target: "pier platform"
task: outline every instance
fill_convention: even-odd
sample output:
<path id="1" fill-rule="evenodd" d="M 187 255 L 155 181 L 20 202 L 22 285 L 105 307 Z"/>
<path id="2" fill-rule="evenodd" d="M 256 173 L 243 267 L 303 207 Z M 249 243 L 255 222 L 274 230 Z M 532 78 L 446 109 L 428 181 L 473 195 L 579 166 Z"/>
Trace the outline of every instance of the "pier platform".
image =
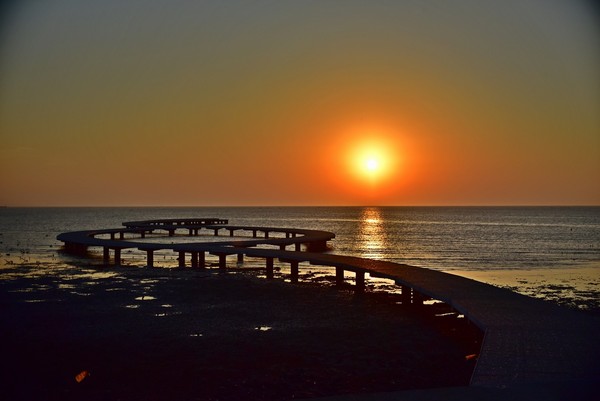
<path id="1" fill-rule="evenodd" d="M 204 268 L 206 253 L 219 256 L 219 269 L 227 270 L 227 257 L 235 255 L 238 262 L 246 256 L 264 259 L 268 279 L 273 277 L 274 260 L 290 264 L 291 282 L 298 282 L 300 269 L 312 265 L 335 267 L 337 284 L 344 284 L 345 272 L 354 272 L 354 287 L 357 292 L 364 292 L 370 277 L 386 278 L 395 282 L 401 289 L 403 303 L 419 307 L 427 299 L 438 300 L 450 306 L 483 332 L 484 338 L 469 387 L 461 390 L 430 390 L 429 396 L 419 398 L 418 393 L 400 392 L 393 398 L 369 398 L 365 396 L 334 397 L 330 400 L 409 399 L 452 399 L 451 394 L 463 395 L 465 399 L 489 399 L 477 397 L 482 394 L 488 394 L 490 399 L 519 399 L 510 394 L 545 388 L 544 383 L 567 389 L 584 391 L 591 383 L 600 383 L 600 318 L 469 279 L 429 269 L 376 260 L 311 251 L 327 249 L 327 242 L 335 238 L 335 234 L 323 231 L 267 227 L 229 226 L 227 221 L 222 219 L 178 219 L 124 223 L 124 228 L 72 232 L 59 235 L 58 239 L 64 242 L 66 250 L 80 251 L 89 247 L 103 248 L 105 264 L 110 264 L 110 251 L 114 251 L 114 264 L 119 265 L 121 249 L 136 248 L 147 252 L 147 266 L 153 266 L 153 251 L 167 249 L 179 254 L 179 267 Z M 182 230 L 191 236 L 198 235 L 200 230 L 212 230 L 216 236 L 232 237 L 243 232 L 249 235 L 247 239 L 233 241 L 180 243 L 176 244 L 148 243 L 125 238 L 142 236 L 155 230 L 164 230 L 171 236 Z M 450 398 L 436 398 L 437 394 L 450 394 Z"/>

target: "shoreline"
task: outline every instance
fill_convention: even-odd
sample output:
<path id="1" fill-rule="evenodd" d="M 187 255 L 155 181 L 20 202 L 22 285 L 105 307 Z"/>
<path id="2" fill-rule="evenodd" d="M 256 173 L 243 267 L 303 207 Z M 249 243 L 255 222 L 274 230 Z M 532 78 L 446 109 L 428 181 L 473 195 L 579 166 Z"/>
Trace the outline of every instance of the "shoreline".
<path id="1" fill-rule="evenodd" d="M 234 272 L 226 273 L 127 268 L 110 269 L 111 275 L 93 268 L 71 268 L 71 272 L 56 277 L 50 274 L 24 278 L 4 276 L 0 283 L 4 307 L 3 325 L 12 329 L 2 335 L 3 352 L 8 355 L 1 380 L 15 399 L 49 392 L 62 399 L 79 398 L 171 399 L 176 398 L 271 400 L 467 385 L 475 362 L 465 360 L 465 355 L 472 353 L 472 344 L 457 337 L 455 326 L 438 327 L 384 297 L 361 295 L 307 282 L 296 284 L 257 278 L 254 272 Z M 83 369 L 92 375 L 79 385 L 72 378 Z M 28 385 L 27 372 L 36 365 L 36 386 Z"/>

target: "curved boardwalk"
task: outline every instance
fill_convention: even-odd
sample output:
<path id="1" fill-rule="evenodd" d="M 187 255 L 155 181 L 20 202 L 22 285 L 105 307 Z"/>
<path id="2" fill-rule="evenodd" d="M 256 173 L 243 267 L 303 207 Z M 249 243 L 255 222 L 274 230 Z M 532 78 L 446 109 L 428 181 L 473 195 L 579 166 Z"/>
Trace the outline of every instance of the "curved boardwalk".
<path id="1" fill-rule="evenodd" d="M 298 281 L 301 263 L 335 267 L 337 284 L 343 284 L 345 271 L 355 272 L 355 291 L 363 291 L 367 277 L 377 277 L 391 279 L 402 288 L 402 302 L 417 307 L 427 298 L 442 301 L 463 315 L 486 334 L 471 381 L 471 386 L 499 387 L 549 381 L 600 378 L 600 323 L 597 318 L 543 301 L 523 296 L 507 290 L 446 273 L 389 262 L 315 252 L 326 249 L 327 242 L 336 236 L 331 232 L 283 228 L 244 226 L 229 226 L 226 219 L 190 219 L 154 220 L 124 223 L 124 228 L 73 232 L 61 234 L 57 238 L 65 243 L 65 250 L 77 252 L 92 247 L 103 247 L 105 265 L 110 263 L 110 250 L 114 252 L 115 264 L 119 264 L 121 249 L 136 248 L 147 252 L 147 266 L 153 266 L 153 251 L 166 249 L 179 253 L 179 267 L 187 266 L 186 257 L 192 268 L 204 268 L 206 252 L 219 256 L 219 269 L 226 269 L 228 255 L 236 255 L 239 262 L 244 256 L 264 258 L 267 277 L 273 278 L 273 259 L 290 264 L 291 282 Z M 215 237 L 226 231 L 231 238 L 238 232 L 253 233 L 247 240 L 169 244 L 153 244 L 125 239 L 126 236 L 141 236 L 157 230 L 164 230 L 171 236 L 182 230 L 192 237 L 203 230 L 213 230 Z M 275 249 L 255 248 L 260 245 L 271 246 Z M 301 252 L 302 243 L 311 252 Z"/>

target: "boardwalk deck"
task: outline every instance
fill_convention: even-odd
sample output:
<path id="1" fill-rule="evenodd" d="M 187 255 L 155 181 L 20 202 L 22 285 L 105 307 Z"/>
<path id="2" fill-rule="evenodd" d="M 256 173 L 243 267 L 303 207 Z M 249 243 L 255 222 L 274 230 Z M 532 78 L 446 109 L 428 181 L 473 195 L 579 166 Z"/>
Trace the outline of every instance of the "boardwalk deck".
<path id="1" fill-rule="evenodd" d="M 358 258 L 338 257 L 337 263 L 349 264 L 368 270 L 372 276 L 391 278 L 399 284 L 408 286 L 421 293 L 446 303 L 466 316 L 485 333 L 484 341 L 471 383 L 480 386 L 504 386 L 521 383 L 600 376 L 600 320 L 581 312 L 567 309 L 541 300 L 531 298 L 503 289 L 465 278 L 437 271 L 381 261 L 362 260 Z M 311 263 L 319 261 L 317 256 Z"/>
<path id="2" fill-rule="evenodd" d="M 472 386 L 500 387 L 544 381 L 600 377 L 600 320 L 591 316 L 476 281 L 442 272 L 383 261 L 323 253 L 256 248 L 257 244 L 283 245 L 306 243 L 312 240 L 322 242 L 333 238 L 334 234 L 318 231 L 205 224 L 203 228 L 253 231 L 253 238 L 243 241 L 223 241 L 218 243 L 154 244 L 131 241 L 99 239 L 95 235 L 110 233 L 110 230 L 85 231 L 61 234 L 58 239 L 68 244 L 79 244 L 83 246 L 99 246 L 108 249 L 138 248 L 147 251 L 150 266 L 152 250 L 170 249 L 183 255 L 192 254 L 192 267 L 203 266 L 205 251 L 219 256 L 220 268 L 226 268 L 226 255 L 233 255 L 265 258 L 268 278 L 273 276 L 273 260 L 277 259 L 292 266 L 292 282 L 297 280 L 300 263 L 336 267 L 338 279 L 343 279 L 343 271 L 356 272 L 358 291 L 363 289 L 365 275 L 391 279 L 404 288 L 410 288 L 417 300 L 416 294 L 445 302 L 486 333 L 471 383 Z M 175 225 L 173 221 L 161 223 L 161 228 L 194 229 L 200 227 L 179 219 Z M 133 225 L 128 226 L 125 230 L 148 229 L 150 225 Z M 287 238 L 268 238 L 268 232 L 284 233 Z M 257 239 L 255 230 L 263 231 L 266 237 Z M 186 260 L 180 257 L 180 267 Z"/>
<path id="3" fill-rule="evenodd" d="M 340 267 L 345 270 L 367 273 L 371 276 L 394 280 L 399 285 L 406 286 L 423 295 L 444 302 L 463 314 L 485 333 L 484 341 L 472 379 L 471 385 L 497 387 L 532 382 L 572 379 L 600 376 L 600 320 L 586 314 L 466 278 L 428 269 L 381 261 L 331 254 L 252 249 L 247 253 L 259 256 L 277 258 L 283 261 L 307 262 L 313 265 Z"/>

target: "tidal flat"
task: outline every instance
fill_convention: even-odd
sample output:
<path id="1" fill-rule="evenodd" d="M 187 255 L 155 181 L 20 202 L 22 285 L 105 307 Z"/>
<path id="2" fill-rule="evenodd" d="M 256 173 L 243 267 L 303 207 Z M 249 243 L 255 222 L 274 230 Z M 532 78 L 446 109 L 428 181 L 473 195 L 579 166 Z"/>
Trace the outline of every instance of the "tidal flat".
<path id="1" fill-rule="evenodd" d="M 2 385 L 12 399 L 79 399 L 94 400 L 117 399 L 282 400 L 342 394 L 467 385 L 476 361 L 464 358 L 478 350 L 480 338 L 460 321 L 433 320 L 396 303 L 392 295 L 355 293 L 309 282 L 294 285 L 281 280 L 261 280 L 254 271 L 221 273 L 192 270 L 119 268 L 108 270 L 73 268 L 60 274 L 39 274 L 39 268 L 22 266 L 4 270 L 0 286 L 2 313 Z M 83 371 L 90 373 L 79 383 L 74 378 Z"/>

